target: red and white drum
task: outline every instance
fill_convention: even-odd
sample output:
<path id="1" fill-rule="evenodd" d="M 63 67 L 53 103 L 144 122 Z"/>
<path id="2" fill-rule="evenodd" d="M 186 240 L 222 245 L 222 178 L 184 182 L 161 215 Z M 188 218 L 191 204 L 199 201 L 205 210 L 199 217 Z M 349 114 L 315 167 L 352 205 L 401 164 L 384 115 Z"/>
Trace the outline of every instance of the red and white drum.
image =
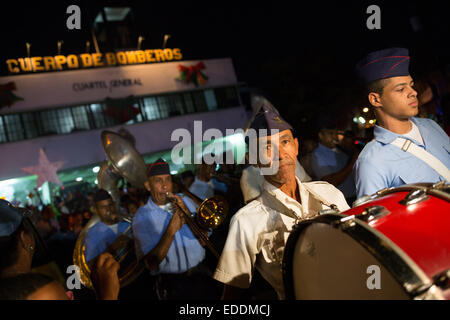
<path id="1" fill-rule="evenodd" d="M 295 226 L 287 241 L 283 261 L 283 276 L 287 299 L 450 299 L 450 186 L 442 183 L 437 185 L 427 184 L 406 185 L 401 187 L 381 190 L 375 196 L 358 199 L 353 208 L 342 213 L 331 210 L 312 219 L 303 221 Z"/>

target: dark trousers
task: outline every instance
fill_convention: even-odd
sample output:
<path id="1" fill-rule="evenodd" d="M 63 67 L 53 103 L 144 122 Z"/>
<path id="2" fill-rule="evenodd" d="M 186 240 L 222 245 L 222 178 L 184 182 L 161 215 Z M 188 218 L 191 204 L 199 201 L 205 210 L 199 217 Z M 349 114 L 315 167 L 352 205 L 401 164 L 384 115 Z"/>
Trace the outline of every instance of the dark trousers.
<path id="1" fill-rule="evenodd" d="M 212 278 L 212 274 L 203 262 L 198 265 L 181 274 L 161 274 L 157 277 L 156 284 L 156 289 L 159 300 L 219 300 L 222 292 L 222 284 Z"/>

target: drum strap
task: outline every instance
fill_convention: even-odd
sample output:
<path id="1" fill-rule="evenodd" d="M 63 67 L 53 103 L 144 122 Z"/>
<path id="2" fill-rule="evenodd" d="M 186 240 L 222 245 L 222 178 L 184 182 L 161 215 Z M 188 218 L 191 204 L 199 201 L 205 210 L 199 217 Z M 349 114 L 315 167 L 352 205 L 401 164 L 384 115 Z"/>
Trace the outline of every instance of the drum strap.
<path id="1" fill-rule="evenodd" d="M 291 209 L 287 208 L 283 203 L 274 196 L 265 190 L 263 190 L 262 194 L 257 200 L 276 211 L 298 220 L 304 219 L 303 217 L 299 217 L 296 212 Z M 336 205 L 330 203 L 321 197 L 315 192 L 303 185 L 307 190 L 311 194 L 321 203 L 326 206 L 334 210 L 339 211 Z"/>
<path id="2" fill-rule="evenodd" d="M 296 212 L 291 209 L 287 208 L 282 202 L 265 190 L 263 190 L 261 195 L 257 200 L 261 202 L 264 205 L 274 210 L 297 220 L 302 219 L 302 217 L 299 217 Z"/>
<path id="3" fill-rule="evenodd" d="M 305 184 L 303 184 L 303 187 L 311 194 L 321 203 L 326 206 L 338 212 L 340 211 L 336 205 L 331 203 L 320 196 L 320 195 Z"/>
<path id="4" fill-rule="evenodd" d="M 410 140 L 398 137 L 398 138 L 394 140 L 391 144 L 399 148 L 404 152 L 408 152 L 424 162 L 433 169 L 441 176 L 446 180 L 450 182 L 450 170 L 438 159 L 430 153 L 418 146 Z"/>

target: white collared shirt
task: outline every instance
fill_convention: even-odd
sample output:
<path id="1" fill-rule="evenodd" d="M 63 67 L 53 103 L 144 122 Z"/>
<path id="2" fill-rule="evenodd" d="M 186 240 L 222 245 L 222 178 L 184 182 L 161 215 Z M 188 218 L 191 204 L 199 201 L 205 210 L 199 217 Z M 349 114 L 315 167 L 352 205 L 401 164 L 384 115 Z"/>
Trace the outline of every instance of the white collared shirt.
<path id="1" fill-rule="evenodd" d="M 248 288 L 252 279 L 253 271 L 255 267 L 276 291 L 280 299 L 284 299 L 284 290 L 281 266 L 286 242 L 295 223 L 299 220 L 316 215 L 318 211 L 329 208 L 316 198 L 313 192 L 332 204 L 336 205 L 341 212 L 350 209 L 342 193 L 331 184 L 324 182 L 315 182 L 303 183 L 297 178 L 301 200 L 301 204 L 268 182 L 264 180 L 263 188 L 296 214 L 297 219 L 278 212 L 262 203 L 259 198 L 251 202 L 238 211 L 231 220 L 228 236 L 217 267 L 213 276 L 216 280 L 235 287 Z"/>

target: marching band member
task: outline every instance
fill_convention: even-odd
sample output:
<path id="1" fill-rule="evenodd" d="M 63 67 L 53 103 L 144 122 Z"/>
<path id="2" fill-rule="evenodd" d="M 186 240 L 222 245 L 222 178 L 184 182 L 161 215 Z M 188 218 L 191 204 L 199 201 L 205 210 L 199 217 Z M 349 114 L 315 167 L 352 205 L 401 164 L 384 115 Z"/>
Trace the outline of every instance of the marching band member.
<path id="1" fill-rule="evenodd" d="M 186 212 L 194 213 L 196 209 L 194 202 L 190 199 L 180 194 L 172 194 L 172 178 L 168 163 L 160 159 L 148 166 L 147 179 L 145 183 L 146 188 L 151 194 L 146 205 L 139 208 L 133 220 L 133 230 L 135 241 L 136 254 L 139 260 L 143 260 L 146 266 L 153 275 L 157 275 L 157 293 L 160 299 L 213 299 L 218 297 L 211 294 L 210 287 L 216 285 L 210 277 L 209 272 L 203 262 L 205 258 L 205 250 L 185 222 L 185 215 L 170 202 L 166 194 L 169 193 L 170 198 L 175 198 L 179 206 Z"/>
<path id="2" fill-rule="evenodd" d="M 349 208 L 342 193 L 334 186 L 326 182 L 310 182 L 302 183 L 295 173 L 298 150 L 298 139 L 293 137 L 291 126 L 281 118 L 277 110 L 267 100 L 261 99 L 262 106 L 249 128 L 257 131 L 258 148 L 265 150 L 268 158 L 272 158 L 272 147 L 278 150 L 278 158 L 272 159 L 270 166 L 274 166 L 275 160 L 279 165 L 278 171 L 270 175 L 264 175 L 263 192 L 257 199 L 249 203 L 237 212 L 232 218 L 227 239 L 213 278 L 225 284 L 222 298 L 236 298 L 242 295 L 242 289 L 250 287 L 255 267 L 260 273 L 276 291 L 280 299 L 284 299 L 284 288 L 282 278 L 281 263 L 286 242 L 292 228 L 297 221 L 317 215 L 319 211 L 334 205 L 340 210 L 345 210 Z M 278 134 L 264 136 L 258 129 L 279 129 Z M 263 165 L 258 158 L 258 165 L 261 169 Z"/>
<path id="3" fill-rule="evenodd" d="M 93 259 L 105 251 L 116 239 L 123 232 L 130 226 L 130 223 L 125 221 L 115 221 L 115 214 L 116 208 L 113 200 L 109 193 L 103 189 L 99 189 L 94 196 L 94 212 L 100 217 L 100 221 L 88 229 L 85 240 L 85 258 L 87 262 Z"/>
<path id="4" fill-rule="evenodd" d="M 450 181 L 450 141 L 448 136 L 437 123 L 430 119 L 416 118 L 419 109 L 417 95 L 414 85 L 414 81 L 409 73 L 409 67 L 410 57 L 407 49 L 401 48 L 391 48 L 370 53 L 357 64 L 357 72 L 360 78 L 365 84 L 368 100 L 374 111 L 377 123 L 374 129 L 374 139 L 364 147 L 354 166 L 357 194 L 359 196 L 372 194 L 381 189 L 419 182 L 437 182 L 445 180 Z"/>
<path id="5" fill-rule="evenodd" d="M 312 172 L 316 179 L 326 181 L 332 184 L 342 192 L 350 204 L 354 199 L 356 193 L 354 183 L 353 166 L 360 152 L 354 152 L 351 157 L 339 148 L 338 131 L 334 124 L 328 123 L 324 123 L 319 128 L 318 136 L 319 140 L 318 146 L 311 152 L 311 166 Z"/>

